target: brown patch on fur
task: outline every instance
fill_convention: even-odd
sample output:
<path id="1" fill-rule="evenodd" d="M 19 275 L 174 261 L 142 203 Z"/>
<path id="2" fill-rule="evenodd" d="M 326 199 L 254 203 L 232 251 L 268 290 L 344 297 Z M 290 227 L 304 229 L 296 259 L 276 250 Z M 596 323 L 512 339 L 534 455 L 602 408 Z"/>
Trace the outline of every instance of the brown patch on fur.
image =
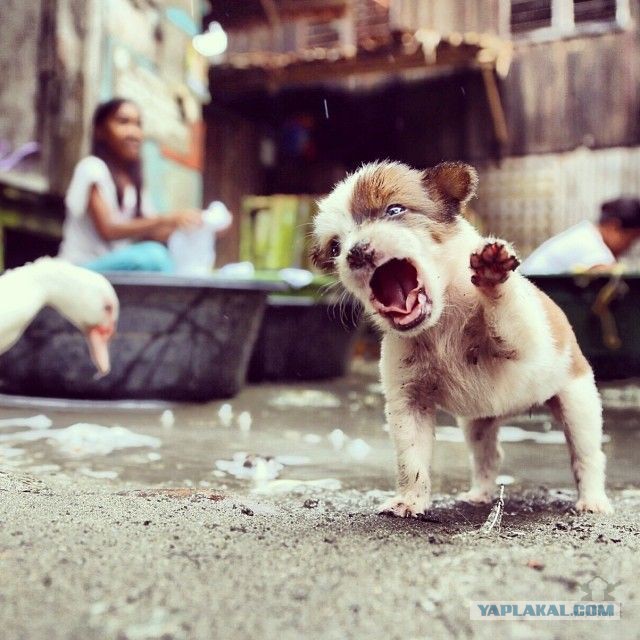
<path id="1" fill-rule="evenodd" d="M 592 371 L 590 365 L 581 351 L 572 328 L 566 316 L 559 306 L 554 302 L 542 291 L 535 287 L 533 287 L 543 305 L 545 313 L 549 322 L 552 335 L 557 348 L 562 351 L 569 349 L 571 356 L 571 374 L 575 377 L 579 377 Z"/>
<path id="2" fill-rule="evenodd" d="M 422 182 L 422 174 L 418 171 L 400 163 L 380 163 L 364 170 L 355 182 L 351 196 L 350 210 L 354 220 L 358 223 L 379 218 L 384 215 L 387 207 L 392 204 L 400 204 L 410 211 L 431 215 L 437 215 L 437 209 L 429 198 Z"/>

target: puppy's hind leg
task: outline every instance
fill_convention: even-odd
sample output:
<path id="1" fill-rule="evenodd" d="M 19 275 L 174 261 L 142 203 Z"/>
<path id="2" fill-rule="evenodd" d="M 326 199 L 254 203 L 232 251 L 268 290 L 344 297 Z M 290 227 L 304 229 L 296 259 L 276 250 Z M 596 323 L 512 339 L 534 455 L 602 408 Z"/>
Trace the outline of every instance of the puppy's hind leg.
<path id="1" fill-rule="evenodd" d="M 494 495 L 496 488 L 495 482 L 503 456 L 503 452 L 498 441 L 499 420 L 495 418 L 472 419 L 458 418 L 458 424 L 463 430 L 466 443 L 470 450 L 471 468 L 471 486 L 470 490 L 457 496 L 461 500 L 474 503 L 487 503 L 491 501 Z"/>
<path id="2" fill-rule="evenodd" d="M 577 510 L 604 513 L 612 512 L 612 508 L 605 492 L 605 456 L 601 449 L 602 437 L 602 405 L 591 373 L 577 378 L 573 378 L 560 393 L 553 397 L 548 403 L 557 419 L 562 422 L 570 453 L 571 465 L 578 490 Z"/>

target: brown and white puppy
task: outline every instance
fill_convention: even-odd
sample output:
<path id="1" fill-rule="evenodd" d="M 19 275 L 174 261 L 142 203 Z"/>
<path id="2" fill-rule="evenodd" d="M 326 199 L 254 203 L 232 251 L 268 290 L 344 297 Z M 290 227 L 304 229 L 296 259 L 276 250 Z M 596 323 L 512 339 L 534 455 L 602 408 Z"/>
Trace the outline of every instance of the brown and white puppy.
<path id="1" fill-rule="evenodd" d="M 528 410 L 531 406 L 547 403 L 564 427 L 578 492 L 577 510 L 603 512 L 612 510 L 605 492 L 605 457 L 602 451 L 602 408 L 591 369 L 581 352 L 565 315 L 547 296 L 515 270 L 519 263 L 512 248 L 502 240 L 482 237 L 460 214 L 461 207 L 475 194 L 478 173 L 467 164 L 446 162 L 422 172 L 393 161 L 367 164 L 338 184 L 330 195 L 320 201 L 314 224 L 315 249 L 312 255 L 318 267 L 336 271 L 345 288 L 358 298 L 383 332 L 380 370 L 386 401 L 386 413 L 397 456 L 398 494 L 384 505 L 381 512 L 407 517 L 416 516 L 429 507 L 431 498 L 430 470 L 434 438 L 435 414 L 439 407 L 457 416 L 470 449 L 472 465 L 471 488 L 462 498 L 474 502 L 491 501 L 502 453 L 498 441 L 498 427 L 505 417 Z"/>

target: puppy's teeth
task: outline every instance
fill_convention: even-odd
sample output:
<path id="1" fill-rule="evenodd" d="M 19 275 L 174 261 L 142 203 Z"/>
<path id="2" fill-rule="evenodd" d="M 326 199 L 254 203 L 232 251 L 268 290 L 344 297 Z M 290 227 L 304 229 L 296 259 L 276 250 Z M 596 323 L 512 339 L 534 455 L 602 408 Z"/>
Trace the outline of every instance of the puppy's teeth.
<path id="1" fill-rule="evenodd" d="M 426 294 L 421 292 L 420 292 L 418 296 L 418 299 L 419 303 L 421 306 L 425 304 L 427 299 Z"/>

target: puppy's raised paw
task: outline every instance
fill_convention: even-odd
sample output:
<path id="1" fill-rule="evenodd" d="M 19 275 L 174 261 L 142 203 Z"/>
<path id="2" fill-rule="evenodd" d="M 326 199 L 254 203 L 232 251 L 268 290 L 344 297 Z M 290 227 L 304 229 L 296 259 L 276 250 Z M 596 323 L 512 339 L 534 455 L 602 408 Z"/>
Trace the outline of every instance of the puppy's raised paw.
<path id="1" fill-rule="evenodd" d="M 609 500 L 605 495 L 592 497 L 582 498 L 577 501 L 575 507 L 578 512 L 608 514 L 613 512 L 613 508 Z"/>
<path id="2" fill-rule="evenodd" d="M 379 515 L 384 515 L 405 518 L 416 518 L 423 514 L 430 505 L 430 500 L 425 497 L 412 496 L 408 494 L 406 495 L 397 495 L 383 503 L 379 510 Z"/>
<path id="3" fill-rule="evenodd" d="M 471 279 L 472 283 L 476 286 L 482 288 L 491 288 L 506 281 L 510 272 L 514 270 L 519 266 L 520 262 L 509 247 L 500 241 L 496 241 L 485 244 L 479 251 L 471 254 L 470 260 L 470 267 L 473 273 Z"/>

